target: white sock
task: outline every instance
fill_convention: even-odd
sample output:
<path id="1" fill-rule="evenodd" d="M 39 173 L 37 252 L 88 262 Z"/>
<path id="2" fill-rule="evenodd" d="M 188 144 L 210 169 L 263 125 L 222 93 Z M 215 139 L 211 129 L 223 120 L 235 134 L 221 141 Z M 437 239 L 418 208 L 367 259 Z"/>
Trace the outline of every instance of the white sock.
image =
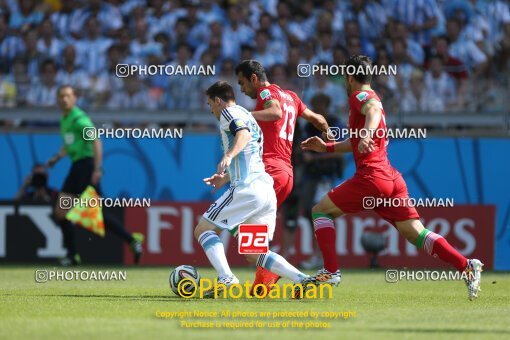
<path id="1" fill-rule="evenodd" d="M 221 243 L 220 239 L 216 233 L 212 231 L 206 231 L 201 234 L 198 239 L 199 242 L 203 248 L 210 262 L 217 272 L 219 277 L 233 276 L 233 274 L 229 267 L 225 253 L 223 244 Z"/>
<path id="2" fill-rule="evenodd" d="M 280 255 L 269 250 L 266 254 L 261 254 L 257 261 L 257 265 L 271 271 L 272 272 L 290 280 L 298 284 L 306 275 L 293 266 L 286 260 Z"/>

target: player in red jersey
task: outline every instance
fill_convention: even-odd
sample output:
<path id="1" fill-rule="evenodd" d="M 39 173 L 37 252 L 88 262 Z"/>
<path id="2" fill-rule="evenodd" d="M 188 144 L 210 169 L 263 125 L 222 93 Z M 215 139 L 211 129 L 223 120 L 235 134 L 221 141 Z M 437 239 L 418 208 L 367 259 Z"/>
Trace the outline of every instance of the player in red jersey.
<path id="1" fill-rule="evenodd" d="M 277 207 L 281 206 L 292 190 L 293 184 L 293 168 L 291 162 L 292 147 L 297 117 L 301 117 L 308 121 L 325 134 L 328 128 L 328 124 L 324 117 L 311 111 L 306 106 L 294 92 L 281 89 L 277 84 L 269 84 L 264 68 L 257 60 L 245 60 L 236 67 L 235 71 L 242 92 L 251 98 L 257 100 L 256 109 L 251 113 L 261 128 L 264 137 L 263 154 L 263 160 L 266 171 L 274 180 L 274 187 L 277 198 Z M 252 288 L 259 283 L 265 284 L 269 291 L 271 284 L 276 283 L 279 278 L 276 274 L 257 266 L 257 272 Z"/>
<path id="2" fill-rule="evenodd" d="M 456 250 L 441 236 L 424 228 L 414 207 L 405 204 L 409 199 L 407 187 L 402 175 L 390 165 L 387 155 L 387 143 L 385 113 L 380 100 L 376 93 L 370 88 L 371 74 L 346 75 L 346 87 L 350 105 L 349 120 L 350 138 L 340 142 L 326 142 L 315 136 L 302 142 L 302 149 L 320 152 L 353 152 L 356 168 L 354 176 L 330 191 L 312 210 L 312 215 L 315 233 L 324 261 L 324 267 L 311 279 L 317 284 L 323 283 L 338 284 L 341 278 L 336 251 L 336 234 L 333 219 L 345 214 L 371 209 L 395 226 L 401 235 L 418 248 L 422 248 L 429 254 L 451 264 L 461 272 L 467 272 L 465 276 L 470 300 L 477 297 L 480 286 L 480 280 L 483 263 L 476 259 L 467 259 Z M 353 65 L 357 71 L 361 67 L 366 68 L 373 66 L 370 57 L 355 55 L 346 62 L 347 66 Z M 378 206 L 372 205 L 377 199 L 386 198 L 385 202 L 403 202 L 398 204 Z"/>

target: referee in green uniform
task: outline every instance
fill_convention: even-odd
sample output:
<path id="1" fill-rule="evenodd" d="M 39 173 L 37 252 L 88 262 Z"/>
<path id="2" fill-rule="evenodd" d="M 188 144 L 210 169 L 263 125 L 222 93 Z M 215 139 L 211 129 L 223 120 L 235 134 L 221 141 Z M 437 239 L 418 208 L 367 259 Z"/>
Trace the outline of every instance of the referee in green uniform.
<path id="1" fill-rule="evenodd" d="M 92 185 L 100 195 L 99 181 L 102 175 L 102 142 L 98 139 L 86 141 L 83 137 L 83 128 L 94 127 L 92 122 L 85 112 L 76 106 L 76 97 L 74 89 L 70 86 L 64 84 L 57 92 L 59 105 L 63 113 L 60 122 L 61 133 L 64 143 L 59 152 L 46 163 L 51 167 L 67 154 L 72 159 L 72 166 L 67 176 L 55 206 L 54 215 L 62 229 L 64 240 L 64 245 L 67 250 L 67 256 L 61 260 L 61 265 L 76 265 L 82 263 L 76 249 L 75 234 L 75 225 L 64 217 L 69 209 L 60 206 L 61 197 L 79 197 L 88 185 Z M 129 234 L 118 220 L 103 210 L 105 227 L 130 244 L 130 248 L 134 254 L 135 262 L 139 262 L 142 252 L 143 235 L 138 233 Z"/>

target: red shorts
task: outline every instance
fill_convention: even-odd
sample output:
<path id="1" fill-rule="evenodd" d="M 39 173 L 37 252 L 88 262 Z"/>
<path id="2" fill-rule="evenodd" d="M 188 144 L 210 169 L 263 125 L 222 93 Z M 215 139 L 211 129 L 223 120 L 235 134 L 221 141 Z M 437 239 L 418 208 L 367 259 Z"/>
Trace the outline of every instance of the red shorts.
<path id="1" fill-rule="evenodd" d="M 273 178 L 274 184 L 274 188 L 277 200 L 277 208 L 279 208 L 291 193 L 293 186 L 293 174 L 292 169 L 286 169 L 288 168 L 270 166 L 266 165 L 266 172 Z"/>
<path id="2" fill-rule="evenodd" d="M 368 178 L 359 176 L 355 176 L 328 192 L 328 196 L 336 206 L 345 213 L 354 213 L 366 210 L 373 210 L 383 218 L 393 224 L 398 221 L 402 221 L 406 220 L 419 218 L 419 214 L 414 207 L 397 204 L 386 204 L 382 206 L 373 206 L 376 198 L 385 198 L 386 203 L 392 199 L 403 198 L 409 198 L 407 187 L 402 175 L 399 174 L 394 180 L 386 180 L 378 178 Z M 395 201 L 400 202 L 400 200 Z"/>

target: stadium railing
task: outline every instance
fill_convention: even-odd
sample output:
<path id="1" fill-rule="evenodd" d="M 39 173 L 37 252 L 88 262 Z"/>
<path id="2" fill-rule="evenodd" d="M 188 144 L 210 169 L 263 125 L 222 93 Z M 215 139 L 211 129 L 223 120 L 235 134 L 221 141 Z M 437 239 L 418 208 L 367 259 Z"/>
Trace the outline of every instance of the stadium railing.
<path id="1" fill-rule="evenodd" d="M 475 130 L 489 135 L 510 136 L 510 111 L 507 112 L 465 112 L 461 113 L 443 112 L 424 112 L 420 113 L 398 112 L 387 116 L 387 124 L 392 127 L 424 127 L 431 128 L 435 131 L 458 131 Z M 216 121 L 213 115 L 207 110 L 158 110 L 154 111 L 146 110 L 127 110 L 98 109 L 87 111 L 96 125 L 118 123 L 122 125 L 155 124 L 177 124 L 187 128 L 192 128 L 198 125 L 215 125 Z M 30 128 L 53 123 L 58 124 L 60 113 L 58 109 L 52 108 L 14 108 L 10 109 L 0 109 L 0 125 L 1 131 L 11 131 L 25 126 Z M 1 124 L 1 123 L 9 120 L 12 124 Z M 347 118 L 342 115 L 342 119 Z"/>

